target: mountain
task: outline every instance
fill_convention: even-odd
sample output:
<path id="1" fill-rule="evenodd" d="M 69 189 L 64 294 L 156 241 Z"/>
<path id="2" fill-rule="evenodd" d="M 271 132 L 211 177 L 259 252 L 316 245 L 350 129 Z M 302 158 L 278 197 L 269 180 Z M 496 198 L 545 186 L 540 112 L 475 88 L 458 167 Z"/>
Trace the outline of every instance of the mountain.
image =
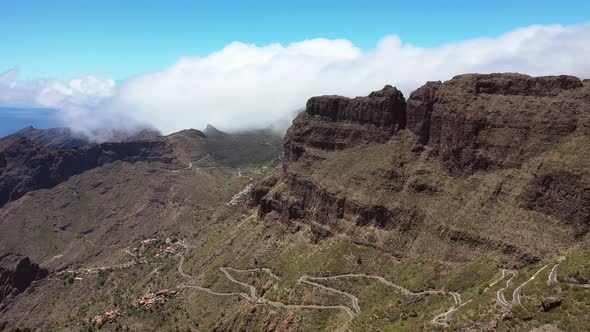
<path id="1" fill-rule="evenodd" d="M 400 91 L 390 86 L 364 97 L 352 99 L 330 96 L 310 98 L 304 113 L 297 117 L 285 138 L 285 161 L 280 179 L 261 200 L 261 216 L 276 211 L 282 221 L 304 220 L 318 238 L 343 234 L 349 235 L 357 242 L 376 247 L 399 257 L 422 255 L 458 262 L 467 261 L 492 252 L 511 260 L 517 265 L 538 260 L 554 253 L 554 249 L 574 244 L 571 240 L 587 238 L 590 225 L 590 187 L 587 181 L 587 170 L 581 162 L 587 159 L 585 145 L 590 134 L 589 87 L 576 78 L 566 76 L 533 78 L 523 75 L 505 74 L 501 75 L 462 75 L 444 83 L 431 82 L 412 93 L 406 104 Z"/>
<path id="2" fill-rule="evenodd" d="M 64 128 L 38 129 L 31 126 L 21 129 L 12 135 L 26 138 L 38 144 L 56 148 L 67 148 L 87 146 L 92 144 L 90 141 L 82 137 L 76 137 L 69 128 Z"/>
<path id="3" fill-rule="evenodd" d="M 29 126 L 18 131 L 10 136 L 23 137 L 28 139 L 38 144 L 53 148 L 72 148 L 90 146 L 97 143 L 82 133 L 76 133 L 68 128 L 61 128 L 39 129 Z M 122 131 L 118 130 L 112 131 L 103 130 L 93 134 L 97 137 L 105 137 L 107 142 L 126 142 L 154 138 L 161 135 L 159 131 L 151 129 L 142 129 L 135 131 Z"/>
<path id="4" fill-rule="evenodd" d="M 206 136 L 211 138 L 220 137 L 226 135 L 228 135 L 227 134 L 219 130 L 213 126 L 209 124 L 207 124 L 206 129 L 205 127 L 204 133 Z"/>
<path id="5" fill-rule="evenodd" d="M 5 194 L 0 218 L 0 327 L 62 330 L 321 331 L 421 331 L 444 330 L 478 331 L 585 330 L 590 324 L 590 234 L 590 82 L 569 76 L 533 77 L 517 74 L 466 74 L 444 82 L 428 82 L 407 97 L 390 85 L 365 97 L 313 96 L 282 139 L 265 130 L 226 134 L 210 126 L 204 132 L 193 130 L 131 142 L 106 143 L 85 147 L 54 149 L 17 136 L 0 140 L 0 186 Z M 26 283 L 15 286 L 16 275 L 25 275 Z"/>

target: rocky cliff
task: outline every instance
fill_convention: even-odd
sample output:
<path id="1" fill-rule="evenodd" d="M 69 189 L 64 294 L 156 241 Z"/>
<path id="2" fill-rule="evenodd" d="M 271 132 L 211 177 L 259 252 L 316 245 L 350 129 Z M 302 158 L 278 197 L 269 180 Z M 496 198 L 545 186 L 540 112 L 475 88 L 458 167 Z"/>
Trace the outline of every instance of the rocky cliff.
<path id="1" fill-rule="evenodd" d="M 306 147 L 327 150 L 343 149 L 360 143 L 385 142 L 396 132 L 406 127 L 406 102 L 401 92 L 392 86 L 387 86 L 380 91 L 373 92 L 367 97 L 359 97 L 352 99 L 339 96 L 331 96 L 313 97 L 308 100 L 306 110 L 298 116 L 289 130 L 285 139 L 285 152 L 287 159 L 296 160 Z"/>
<path id="2" fill-rule="evenodd" d="M 465 175 L 481 170 L 489 170 L 521 166 L 523 162 L 575 136 L 588 136 L 590 132 L 590 90 L 580 79 L 568 76 L 534 77 L 517 74 L 493 74 L 489 75 L 470 74 L 458 76 L 447 82 L 430 82 L 411 94 L 408 101 L 408 128 L 419 137 L 420 142 L 433 147 L 434 153 L 438 154 L 445 167 L 454 175 Z"/>
<path id="3" fill-rule="evenodd" d="M 9 269 L 0 267 L 0 310 L 3 301 L 11 296 L 15 296 L 28 288 L 33 281 L 43 279 L 48 275 L 48 271 L 46 269 L 40 268 L 38 264 L 31 262 L 29 258 L 26 257 L 19 260 L 14 269 Z"/>
<path id="4" fill-rule="evenodd" d="M 337 234 L 349 236 L 356 242 L 381 249 L 397 256 L 428 254 L 448 260 L 461 260 L 492 253 L 506 256 L 516 262 L 534 261 L 558 247 L 568 246 L 567 238 L 579 239 L 587 235 L 590 227 L 589 196 L 587 154 L 590 123 L 590 84 L 571 76 L 537 77 L 515 74 L 493 74 L 489 75 L 463 75 L 446 82 L 429 82 L 411 94 L 407 102 L 398 90 L 389 86 L 366 97 L 348 98 L 333 96 L 314 97 L 309 100 L 305 111 L 295 119 L 284 140 L 285 156 L 282 173 L 274 185 L 272 179 L 254 189 L 260 218 L 275 218 L 294 225 L 294 232 L 306 228 L 314 241 Z M 571 151 L 565 158 L 554 157 L 565 149 Z M 534 240 L 534 236 L 545 237 L 545 244 Z"/>

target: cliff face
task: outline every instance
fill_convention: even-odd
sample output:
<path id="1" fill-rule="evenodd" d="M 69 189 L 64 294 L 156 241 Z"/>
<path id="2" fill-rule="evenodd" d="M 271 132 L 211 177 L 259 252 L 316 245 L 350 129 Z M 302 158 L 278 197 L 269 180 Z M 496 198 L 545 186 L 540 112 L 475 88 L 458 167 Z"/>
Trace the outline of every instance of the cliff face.
<path id="1" fill-rule="evenodd" d="M 467 175 L 480 170 L 490 170 L 521 166 L 525 161 L 566 141 L 573 136 L 586 136 L 590 134 L 590 90 L 577 78 L 569 76 L 537 77 L 515 74 L 494 74 L 488 75 L 470 74 L 458 76 L 447 82 L 430 82 L 412 93 L 408 101 L 408 128 L 417 135 L 422 143 L 432 146 L 449 172 L 454 175 Z"/>
<path id="2" fill-rule="evenodd" d="M 333 96 L 313 97 L 308 101 L 306 110 L 295 119 L 284 140 L 285 155 L 282 174 L 253 190 L 261 218 L 274 218 L 295 225 L 294 230 L 307 229 L 314 241 L 337 234 L 344 234 L 357 242 L 372 246 L 399 256 L 426 254 L 449 260 L 463 260 L 493 252 L 518 261 L 534 261 L 558 247 L 568 246 L 567 238 L 582 239 L 590 227 L 589 196 L 588 141 L 590 122 L 590 85 L 570 76 L 536 78 L 515 74 L 492 74 L 488 75 L 463 75 L 446 82 L 430 82 L 412 93 L 406 104 L 400 91 L 389 86 L 366 97 L 348 98 Z M 545 243 L 521 239 L 532 235 L 545 238 Z M 568 149 L 572 151 L 562 158 L 555 156 Z"/>
<path id="3" fill-rule="evenodd" d="M 396 132 L 405 128 L 406 124 L 405 112 L 406 102 L 401 92 L 394 87 L 386 86 L 380 91 L 373 92 L 367 97 L 359 97 L 352 99 L 339 96 L 331 96 L 313 97 L 308 100 L 306 110 L 297 117 L 285 138 L 285 156 L 291 160 L 296 160 L 306 147 L 327 150 L 333 150 L 342 149 L 363 143 L 378 142 L 385 142 Z"/>

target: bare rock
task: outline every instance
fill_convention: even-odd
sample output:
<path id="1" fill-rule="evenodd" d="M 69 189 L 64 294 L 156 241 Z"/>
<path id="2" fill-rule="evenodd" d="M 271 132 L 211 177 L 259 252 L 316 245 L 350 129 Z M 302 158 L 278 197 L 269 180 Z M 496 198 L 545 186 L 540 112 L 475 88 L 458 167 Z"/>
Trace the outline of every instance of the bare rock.
<path id="1" fill-rule="evenodd" d="M 403 94 L 395 88 L 388 85 L 381 90 L 373 92 L 367 97 L 350 98 L 339 96 L 325 96 L 313 97 L 308 100 L 305 112 L 301 113 L 294 121 L 285 138 L 284 148 L 287 159 L 296 160 L 309 148 L 315 148 L 327 150 L 343 149 L 354 145 L 375 142 L 386 142 L 395 132 L 406 127 L 406 103 Z"/>
<path id="2" fill-rule="evenodd" d="M 527 160 L 569 139 L 574 135 L 588 135 L 590 131 L 590 85 L 582 83 L 580 79 L 570 76 L 531 77 L 519 74 L 470 74 L 458 76 L 446 82 L 430 82 L 412 93 L 408 101 L 407 127 L 419 137 L 421 142 L 431 146 L 451 173 L 458 176 L 467 175 L 480 170 L 490 170 L 519 166 Z"/>
<path id="3" fill-rule="evenodd" d="M 541 307 L 544 312 L 546 312 L 560 306 L 562 302 L 562 298 L 560 297 L 556 297 L 552 296 L 554 297 L 543 297 L 541 301 Z"/>

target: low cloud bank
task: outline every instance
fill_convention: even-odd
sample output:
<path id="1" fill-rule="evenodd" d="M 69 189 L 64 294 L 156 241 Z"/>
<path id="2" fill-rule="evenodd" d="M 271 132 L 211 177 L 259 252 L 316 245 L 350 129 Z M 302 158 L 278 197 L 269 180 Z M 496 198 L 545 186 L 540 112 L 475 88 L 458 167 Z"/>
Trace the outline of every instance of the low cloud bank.
<path id="1" fill-rule="evenodd" d="M 111 80 L 89 77 L 66 82 L 51 80 L 19 82 L 15 70 L 0 74 L 0 105 L 36 106 L 57 108 L 65 125 L 86 133 L 102 128 L 129 129 L 146 126 L 154 127 L 166 134 L 190 127 L 203 128 L 209 123 L 225 130 L 236 130 L 263 127 L 278 123 L 287 123 L 297 109 L 301 109 L 309 96 L 325 94 L 339 94 L 349 96 L 364 95 L 387 84 L 398 86 L 407 97 L 411 91 L 430 80 L 445 80 L 462 73 L 519 72 L 531 75 L 546 75 L 569 74 L 584 78 L 590 77 L 590 24 L 572 26 L 532 26 L 516 30 L 494 38 L 481 38 L 443 45 L 435 48 L 425 48 L 402 42 L 397 36 L 389 36 L 380 41 L 374 49 L 363 51 L 347 40 L 313 39 L 287 45 L 274 44 L 263 46 L 234 42 L 219 51 L 204 57 L 184 57 L 172 65 L 157 72 L 140 75 L 117 85 Z"/>

